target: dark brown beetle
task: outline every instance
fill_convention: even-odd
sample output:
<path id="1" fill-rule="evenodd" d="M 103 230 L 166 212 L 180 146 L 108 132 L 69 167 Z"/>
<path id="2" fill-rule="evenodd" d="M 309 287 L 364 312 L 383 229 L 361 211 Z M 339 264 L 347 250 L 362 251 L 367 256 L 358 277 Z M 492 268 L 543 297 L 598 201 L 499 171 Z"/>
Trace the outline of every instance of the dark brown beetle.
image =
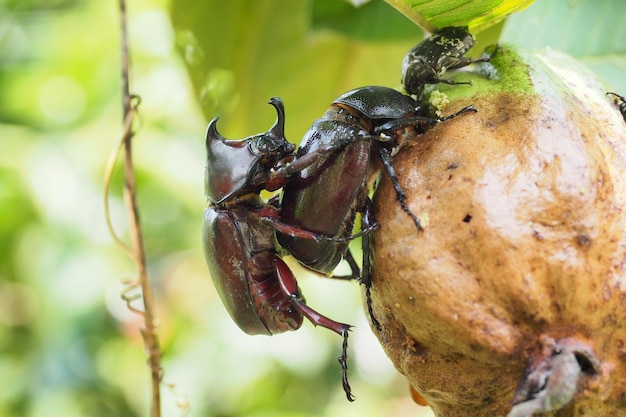
<path id="1" fill-rule="evenodd" d="M 370 86 L 349 91 L 335 100 L 325 114 L 315 121 L 304 137 L 296 155 L 296 160 L 320 154 L 320 149 L 324 149 L 324 156 L 295 174 L 283 188 L 280 221 L 299 229 L 334 238 L 333 240 L 320 240 L 306 239 L 279 229 L 277 235 L 279 243 L 306 267 L 324 274 L 331 274 L 341 260 L 345 258 L 352 268 L 352 275 L 365 285 L 367 302 L 373 324 L 378 328 L 378 323 L 371 311 L 369 293 L 370 289 L 369 264 L 369 234 L 364 234 L 362 273 L 348 250 L 348 237 L 352 235 L 356 214 L 361 213 L 362 229 L 369 230 L 374 226 L 369 207 L 369 181 L 378 170 L 377 166 L 379 160 L 395 187 L 397 198 L 402 208 L 412 220 L 418 230 L 423 230 L 420 221 L 405 204 L 406 197 L 403 193 L 391 161 L 391 154 L 405 142 L 417 138 L 427 127 L 476 109 L 470 106 L 456 113 L 441 119 L 420 116 L 418 103 L 410 97 L 390 88 L 375 86 Z"/>
<path id="2" fill-rule="evenodd" d="M 304 316 L 314 324 L 330 329 L 343 337 L 342 355 L 338 358 L 342 369 L 343 388 L 349 401 L 353 400 L 347 377 L 347 342 L 350 325 L 331 320 L 307 306 L 300 292 L 295 278 L 287 266 L 277 255 L 275 244 L 275 226 L 303 239 L 323 240 L 327 238 L 279 223 L 278 200 L 264 201 L 259 194 L 263 188 L 272 191 L 282 186 L 293 173 L 317 158 L 318 154 L 293 162 L 294 146 L 284 138 L 284 109 L 281 101 L 276 98 L 269 101 L 278 111 L 278 118 L 274 126 L 266 133 L 239 140 L 226 140 L 216 130 L 217 117 L 209 125 L 206 138 L 207 162 L 205 173 L 205 188 L 208 204 L 204 214 L 203 229 L 203 243 L 206 260 L 215 286 L 227 310 L 237 325 L 248 334 L 263 334 L 270 335 L 297 329 L 301 326 Z"/>

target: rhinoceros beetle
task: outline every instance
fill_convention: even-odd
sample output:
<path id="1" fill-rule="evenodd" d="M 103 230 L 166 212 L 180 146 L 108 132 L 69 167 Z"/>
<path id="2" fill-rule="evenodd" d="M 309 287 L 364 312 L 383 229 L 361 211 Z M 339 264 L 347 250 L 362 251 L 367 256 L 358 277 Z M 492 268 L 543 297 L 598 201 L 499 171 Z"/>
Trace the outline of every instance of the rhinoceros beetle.
<path id="1" fill-rule="evenodd" d="M 472 84 L 468 82 L 460 82 L 439 78 L 447 69 L 457 69 L 472 63 L 489 61 L 490 57 L 471 59 L 463 56 L 475 45 L 475 38 L 466 27 L 446 27 L 418 44 L 409 51 L 402 62 L 402 83 L 406 91 L 410 94 L 414 94 L 420 97 L 426 84 L 446 83 L 451 84 Z"/>
<path id="2" fill-rule="evenodd" d="M 234 322 L 246 333 L 271 335 L 300 328 L 304 316 L 315 325 L 324 327 L 337 333 L 343 337 L 342 355 L 338 358 L 342 369 L 343 388 L 348 399 L 354 401 L 347 377 L 347 348 L 349 325 L 334 321 L 320 314 L 308 306 L 301 295 L 295 278 L 287 266 L 277 254 L 275 243 L 275 227 L 304 239 L 324 240 L 328 238 L 286 225 L 280 225 L 279 218 L 280 209 L 276 197 L 266 203 L 260 196 L 260 191 L 264 189 L 272 191 L 282 186 L 293 173 L 310 164 L 318 155 L 293 161 L 294 146 L 284 138 L 284 109 L 281 99 L 274 98 L 269 102 L 277 109 L 278 117 L 274 126 L 266 133 L 239 140 L 227 140 L 217 132 L 217 117 L 209 124 L 206 137 L 207 161 L 205 172 L 205 189 L 208 205 L 204 213 L 203 230 L 203 244 L 206 261 L 218 293 Z"/>
<path id="3" fill-rule="evenodd" d="M 626 122 L 626 98 L 616 93 L 612 92 L 608 92 L 607 95 L 611 95 L 613 96 L 613 100 L 618 107 L 619 110 L 622 115 L 625 122 Z"/>
<path id="4" fill-rule="evenodd" d="M 361 213 L 362 229 L 371 228 L 374 223 L 370 212 L 369 181 L 376 172 L 375 165 L 380 160 L 395 189 L 397 198 L 402 208 L 412 220 L 419 232 L 423 228 L 418 218 L 405 203 L 406 197 L 403 192 L 391 161 L 392 152 L 405 143 L 423 133 L 427 127 L 475 109 L 471 105 L 445 118 L 432 118 L 419 115 L 419 104 L 412 98 L 393 89 L 379 86 L 369 86 L 349 91 L 336 99 L 323 116 L 315 121 L 305 135 L 296 154 L 296 160 L 318 154 L 322 148 L 326 154 L 295 174 L 283 187 L 280 216 L 282 223 L 325 236 L 333 237 L 335 240 L 319 240 L 307 239 L 278 229 L 277 237 L 281 246 L 286 249 L 303 265 L 313 270 L 330 275 L 344 256 L 352 268 L 352 275 L 365 285 L 367 303 L 373 325 L 380 327 L 371 310 L 369 266 L 369 234 L 363 235 L 363 257 L 361 274 L 350 254 L 346 237 L 351 236 L 357 213 Z"/>

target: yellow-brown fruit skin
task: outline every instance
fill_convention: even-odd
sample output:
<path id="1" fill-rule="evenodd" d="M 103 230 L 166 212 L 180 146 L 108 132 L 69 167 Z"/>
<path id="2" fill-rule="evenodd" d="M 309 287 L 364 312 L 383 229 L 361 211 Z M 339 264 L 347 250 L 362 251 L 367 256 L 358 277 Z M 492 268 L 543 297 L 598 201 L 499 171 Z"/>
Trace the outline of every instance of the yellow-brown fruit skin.
<path id="1" fill-rule="evenodd" d="M 583 388 L 568 407 L 544 415 L 565 416 L 626 416 L 626 127 L 619 112 L 606 96 L 602 85 L 594 81 L 572 92 L 567 73 L 556 81 L 542 62 L 529 76 L 538 93 L 481 92 L 479 88 L 465 99 L 453 100 L 445 115 L 472 103 L 478 110 L 437 126 L 396 156 L 393 162 L 411 210 L 428 224 L 419 233 L 398 203 L 391 183 L 384 177 L 374 198 L 374 213 L 379 226 L 373 237 L 372 299 L 374 312 L 383 329 L 377 334 L 390 359 L 439 416 L 505 416 L 511 408 L 516 387 L 523 376 L 531 354 L 541 349 L 541 338 L 572 339 L 589 347 L 600 362 L 601 372 L 584 379 Z"/>

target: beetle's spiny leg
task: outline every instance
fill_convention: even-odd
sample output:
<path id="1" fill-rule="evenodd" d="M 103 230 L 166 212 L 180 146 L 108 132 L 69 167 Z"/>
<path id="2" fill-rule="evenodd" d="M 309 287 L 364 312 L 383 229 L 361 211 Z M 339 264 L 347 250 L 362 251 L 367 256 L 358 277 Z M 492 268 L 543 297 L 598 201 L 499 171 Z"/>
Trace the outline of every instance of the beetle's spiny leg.
<path id="1" fill-rule="evenodd" d="M 448 70 L 452 70 L 457 69 L 476 63 L 489 62 L 491 58 L 499 48 L 497 45 L 496 48 L 491 55 L 487 55 L 481 56 L 477 58 L 461 58 L 457 60 L 457 62 L 447 67 Z"/>
<path id="2" fill-rule="evenodd" d="M 289 295 L 291 301 L 298 310 L 314 325 L 326 328 L 342 336 L 352 327 L 351 325 L 337 322 L 319 313 L 307 305 L 303 298 L 296 292 Z"/>
<path id="3" fill-rule="evenodd" d="M 346 243 L 372 232 L 378 228 L 378 224 L 374 224 L 364 228 L 363 228 L 358 232 L 354 234 L 343 237 L 334 237 L 323 235 L 317 235 L 319 240 L 323 240 L 335 243 Z"/>
<path id="4" fill-rule="evenodd" d="M 472 85 L 472 81 L 465 81 L 465 82 L 450 80 L 451 79 L 434 78 L 433 80 L 433 84 L 438 83 L 446 84 L 451 85 Z"/>
<path id="5" fill-rule="evenodd" d="M 444 117 L 439 119 L 438 121 L 440 122 L 444 122 L 454 118 L 465 113 L 471 112 L 475 112 L 479 111 L 472 105 L 469 105 L 456 112 Z"/>
<path id="6" fill-rule="evenodd" d="M 348 380 L 347 373 L 348 370 L 347 361 L 348 335 L 352 325 L 337 322 L 319 313 L 307 305 L 299 292 L 297 283 L 292 273 L 282 259 L 275 257 L 276 267 L 280 288 L 284 295 L 288 297 L 292 305 L 296 309 L 314 325 L 321 326 L 333 331 L 343 337 L 342 353 L 339 359 L 342 372 L 342 381 L 344 390 L 349 401 L 354 400 Z"/>
<path id="7" fill-rule="evenodd" d="M 419 232 L 423 231 L 423 228 L 419 220 L 408 207 L 406 204 L 406 196 L 403 191 L 396 173 L 391 160 L 390 150 L 383 147 L 379 147 L 379 154 L 385 168 L 395 190 L 397 199 L 400 204 L 402 209 L 413 221 Z"/>
<path id="8" fill-rule="evenodd" d="M 342 372 L 342 385 L 348 401 L 353 402 L 355 398 L 352 393 L 348 378 L 347 354 L 348 342 L 349 328 L 344 330 L 343 335 L 342 353 L 338 360 L 340 364 Z"/>
<path id="9" fill-rule="evenodd" d="M 269 223 L 277 231 L 295 237 L 312 240 L 318 242 L 326 241 L 333 243 L 346 243 L 365 235 L 375 230 L 379 225 L 375 224 L 365 228 L 354 234 L 342 237 L 334 237 L 310 231 L 294 226 L 279 221 L 273 216 L 261 216 L 259 220 Z"/>
<path id="10" fill-rule="evenodd" d="M 318 325 L 333 331 L 339 335 L 343 335 L 345 331 L 349 330 L 352 326 L 348 324 L 337 322 L 319 313 L 307 305 L 305 301 L 300 294 L 296 280 L 289 268 L 282 259 L 276 256 L 275 259 L 277 276 L 281 290 L 285 296 L 289 298 L 292 303 L 313 325 L 318 326 Z"/>
<path id="11" fill-rule="evenodd" d="M 375 317 L 372 305 L 371 292 L 371 288 L 372 284 L 371 279 L 371 235 L 367 235 L 363 237 L 362 244 L 362 271 L 359 279 L 359 283 L 365 285 L 366 290 L 365 295 L 367 308 L 372 324 L 378 332 L 382 330 L 380 323 Z M 373 216 L 372 203 L 368 196 L 362 215 L 362 227 L 365 228 L 371 224 L 375 223 Z"/>
<path id="12" fill-rule="evenodd" d="M 365 293 L 367 310 L 373 325 L 377 331 L 382 331 L 382 328 L 379 321 L 376 318 L 373 310 L 371 296 L 371 285 L 366 285 L 366 289 Z"/>
<path id="13" fill-rule="evenodd" d="M 442 118 L 437 118 L 425 116 L 415 116 L 407 117 L 391 121 L 376 127 L 374 130 L 375 136 L 371 136 L 370 139 L 373 138 L 379 142 L 384 143 L 390 142 L 394 139 L 394 135 L 389 135 L 389 132 L 397 131 L 410 126 L 418 127 L 421 125 L 432 125 L 452 119 L 462 114 L 469 112 L 477 112 L 477 109 L 472 105 L 470 105 L 465 107 L 457 112 Z"/>
<path id="14" fill-rule="evenodd" d="M 423 228 L 419 220 L 408 207 L 406 204 L 406 196 L 402 190 L 399 181 L 392 164 L 390 150 L 380 145 L 379 150 L 379 155 L 394 187 L 397 199 L 399 202 L 403 211 L 409 215 L 417 227 L 418 231 L 423 231 Z M 400 120 L 387 123 L 378 127 L 376 133 L 382 134 L 385 131 L 397 129 L 402 125 L 412 124 L 416 124 L 420 122 L 426 122 L 435 123 L 447 121 L 467 112 L 476 112 L 477 110 L 472 104 L 454 113 L 442 118 L 437 119 L 421 116 L 416 116 Z"/>
<path id="15" fill-rule="evenodd" d="M 375 127 L 374 132 L 375 136 L 367 138 L 368 140 L 373 138 L 379 142 L 391 142 L 391 139 L 395 139 L 393 135 L 389 135 L 389 132 L 393 132 L 399 130 L 412 126 L 418 126 L 422 124 L 434 124 L 440 121 L 440 119 L 424 116 L 413 116 L 409 117 L 406 117 L 388 122 L 379 126 Z"/>
<path id="16" fill-rule="evenodd" d="M 335 332 L 343 337 L 342 352 L 338 360 L 341 366 L 342 376 L 342 385 L 347 398 L 350 402 L 354 401 L 354 397 L 351 392 L 351 388 L 348 379 L 347 353 L 349 332 L 352 326 L 347 324 L 336 322 L 316 312 L 315 310 L 311 309 L 297 293 L 292 293 L 290 297 L 292 304 L 308 319 L 316 326 L 319 325 Z"/>

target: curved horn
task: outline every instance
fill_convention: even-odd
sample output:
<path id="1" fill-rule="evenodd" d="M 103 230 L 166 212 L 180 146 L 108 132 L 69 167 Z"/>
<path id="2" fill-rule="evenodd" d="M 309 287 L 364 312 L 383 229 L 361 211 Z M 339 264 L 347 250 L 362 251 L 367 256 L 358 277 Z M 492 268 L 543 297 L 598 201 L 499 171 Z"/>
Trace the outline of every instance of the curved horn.
<path id="1" fill-rule="evenodd" d="M 273 126 L 268 132 L 272 136 L 280 138 L 284 138 L 285 136 L 284 127 L 285 129 L 285 113 L 284 106 L 282 100 L 278 97 L 273 97 L 267 102 L 276 108 L 277 114 L 277 119 Z"/>
<path id="2" fill-rule="evenodd" d="M 206 137 L 206 146 L 208 147 L 210 142 L 218 140 L 221 142 L 225 142 L 227 139 L 220 134 L 217 130 L 217 122 L 219 119 L 219 117 L 215 117 L 209 124 L 207 128 Z"/>

